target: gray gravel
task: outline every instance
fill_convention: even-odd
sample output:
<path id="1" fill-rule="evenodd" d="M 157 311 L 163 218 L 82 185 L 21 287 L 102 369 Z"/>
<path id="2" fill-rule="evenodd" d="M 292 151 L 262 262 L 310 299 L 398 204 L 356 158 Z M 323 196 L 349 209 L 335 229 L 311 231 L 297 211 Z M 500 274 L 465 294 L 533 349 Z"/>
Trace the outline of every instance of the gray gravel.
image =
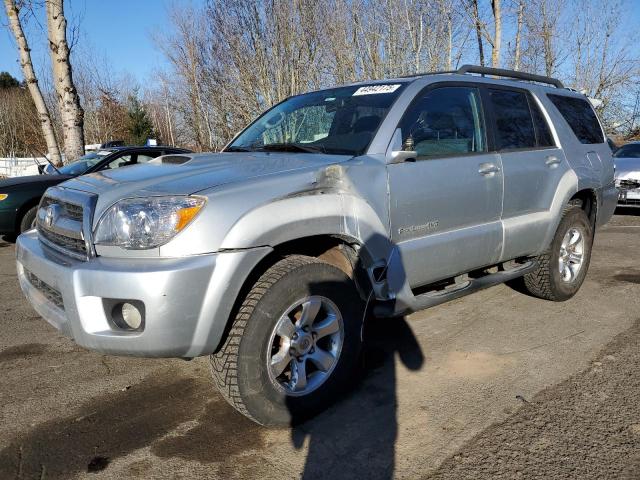
<path id="1" fill-rule="evenodd" d="M 365 379 L 354 379 L 354 391 L 316 419 L 294 429 L 269 430 L 257 426 L 235 412 L 213 388 L 206 358 L 184 361 L 105 356 L 79 348 L 36 315 L 24 299 L 15 276 L 15 245 L 0 241 L 0 480 L 25 479 L 282 479 L 415 479 L 428 477 L 469 478 L 565 477 L 579 479 L 640 478 L 638 452 L 640 389 L 638 382 L 640 295 L 640 214 L 622 210 L 596 237 L 591 267 L 583 288 L 572 300 L 562 303 L 547 302 L 523 295 L 503 285 L 400 319 L 369 324 Z"/>
<path id="2" fill-rule="evenodd" d="M 547 479 L 551 478 L 594 479 L 640 479 L 640 318 L 631 329 L 618 335 L 596 358 L 587 369 L 556 386 L 545 390 L 526 402 L 517 413 L 506 420 L 483 431 L 457 453 L 445 461 L 436 472 L 425 478 L 432 479 Z M 640 284 L 640 275 L 634 279 Z"/>

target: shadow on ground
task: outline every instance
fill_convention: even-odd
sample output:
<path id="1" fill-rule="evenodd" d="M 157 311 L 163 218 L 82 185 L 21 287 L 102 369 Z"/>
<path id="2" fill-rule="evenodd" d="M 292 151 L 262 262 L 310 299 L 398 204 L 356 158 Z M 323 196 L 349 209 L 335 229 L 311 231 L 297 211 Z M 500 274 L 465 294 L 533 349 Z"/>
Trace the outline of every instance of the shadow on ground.
<path id="1" fill-rule="evenodd" d="M 150 446 L 153 454 L 162 458 L 177 458 L 204 463 L 216 463 L 218 474 L 235 471 L 243 461 L 256 463 L 251 453 L 264 447 L 266 430 L 240 415 L 217 395 L 206 378 L 187 378 L 169 369 L 161 369 L 129 389 L 97 396 L 74 410 L 74 415 L 40 424 L 25 434 L 12 439 L 7 447 L 0 451 L 0 478 L 42 478 L 69 478 L 81 472 L 108 469 L 111 462 L 138 449 Z M 358 387 L 342 401 L 314 419 L 291 430 L 292 443 L 299 449 L 307 442 L 309 448 L 302 478 L 357 478 L 366 470 L 370 479 L 384 479 L 393 477 L 397 420 L 396 371 L 400 364 L 412 370 L 418 370 L 423 364 L 423 355 L 405 319 L 371 320 L 366 328 L 365 380 L 354 379 Z M 43 353 L 43 346 L 35 344 L 3 350 L 3 360 L 9 360 L 19 355 L 37 355 Z M 150 463 L 137 462 L 129 473 L 144 477 Z"/>
<path id="2" fill-rule="evenodd" d="M 159 371 L 129 389 L 101 395 L 82 405 L 72 416 L 47 422 L 12 440 L 9 446 L 0 451 L 0 478 L 69 478 L 82 471 L 94 471 L 107 468 L 112 460 L 154 443 L 182 424 L 195 419 L 198 424 L 186 437 L 166 437 L 154 450 L 160 456 L 176 456 L 202 461 L 231 460 L 244 449 L 255 447 L 261 438 L 259 428 L 240 415 L 213 393 L 211 384 L 201 379 L 181 377 L 173 371 Z"/>
<path id="3" fill-rule="evenodd" d="M 395 460 L 395 446 L 398 430 L 396 381 L 398 368 L 402 365 L 411 370 L 419 370 L 424 362 L 424 356 L 405 318 L 394 319 L 368 320 L 365 327 L 365 349 L 364 356 L 365 378 L 353 394 L 337 405 L 312 420 L 292 429 L 292 442 L 297 449 L 308 443 L 308 451 L 302 479 L 328 479 L 361 478 L 366 473 L 367 479 L 393 479 Z"/>

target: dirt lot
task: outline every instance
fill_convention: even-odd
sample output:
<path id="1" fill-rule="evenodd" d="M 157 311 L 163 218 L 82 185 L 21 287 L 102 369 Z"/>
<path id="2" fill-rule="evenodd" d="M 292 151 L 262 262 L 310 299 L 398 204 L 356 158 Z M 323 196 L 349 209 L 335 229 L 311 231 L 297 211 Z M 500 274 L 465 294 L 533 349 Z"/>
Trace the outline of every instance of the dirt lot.
<path id="1" fill-rule="evenodd" d="M 22 297 L 15 275 L 13 244 L 0 243 L 0 479 L 107 478 L 402 478 L 640 478 L 640 237 L 640 213 L 624 212 L 597 234 L 590 274 L 581 292 L 569 302 L 559 304 L 533 299 L 502 286 L 399 320 L 372 323 L 369 329 L 365 377 L 348 397 L 315 420 L 295 429 L 267 430 L 250 423 L 228 406 L 211 386 L 207 360 L 152 360 L 104 356 L 80 349 L 37 316 Z"/>

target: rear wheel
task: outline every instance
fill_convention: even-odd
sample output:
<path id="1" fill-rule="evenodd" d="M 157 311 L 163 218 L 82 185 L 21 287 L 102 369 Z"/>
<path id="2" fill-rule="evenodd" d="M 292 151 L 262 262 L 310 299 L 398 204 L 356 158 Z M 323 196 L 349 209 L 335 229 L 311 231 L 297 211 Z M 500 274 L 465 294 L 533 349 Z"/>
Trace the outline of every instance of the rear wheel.
<path id="1" fill-rule="evenodd" d="M 574 206 L 566 209 L 549 249 L 537 258 L 539 265 L 537 270 L 524 276 L 524 285 L 527 291 L 537 297 L 554 301 L 564 301 L 574 296 L 580 288 L 586 276 L 590 261 L 593 238 L 593 228 L 585 212 L 580 207 Z"/>
<path id="2" fill-rule="evenodd" d="M 363 319 L 363 306 L 353 281 L 339 268 L 310 257 L 296 255 L 285 258 L 266 271 L 254 285 L 244 300 L 234 321 L 227 339 L 219 352 L 211 356 L 213 378 L 218 388 L 227 401 L 243 414 L 262 425 L 285 425 L 309 418 L 331 404 L 352 383 L 361 348 L 361 326 Z"/>
<path id="3" fill-rule="evenodd" d="M 20 222 L 19 229 L 19 234 L 20 234 L 35 227 L 37 210 L 39 206 L 33 206 L 24 214 Z"/>

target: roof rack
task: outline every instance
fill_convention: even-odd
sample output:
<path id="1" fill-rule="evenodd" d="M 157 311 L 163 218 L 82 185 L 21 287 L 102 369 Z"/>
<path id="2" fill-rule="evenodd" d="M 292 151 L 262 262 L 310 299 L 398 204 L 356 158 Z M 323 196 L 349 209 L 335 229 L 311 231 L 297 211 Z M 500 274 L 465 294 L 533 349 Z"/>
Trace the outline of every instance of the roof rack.
<path id="1" fill-rule="evenodd" d="M 560 89 L 565 88 L 562 82 L 555 78 L 511 70 L 471 65 L 464 65 L 456 70 L 438 71 L 405 75 L 397 78 L 403 78 L 418 77 L 430 75 L 453 74 L 471 74 L 489 75 L 514 79 L 530 81 L 552 85 Z"/>
<path id="2" fill-rule="evenodd" d="M 552 85 L 558 88 L 564 88 L 563 82 L 555 78 L 523 72 L 505 69 L 487 67 L 471 65 L 463 65 L 454 73 L 463 74 L 472 73 L 484 75 L 489 75 L 530 81 Z"/>
<path id="3" fill-rule="evenodd" d="M 402 75 L 397 77 L 395 77 L 400 79 L 405 78 L 410 78 L 417 77 L 434 75 L 453 74 L 457 74 L 459 70 L 442 70 L 438 71 L 426 72 L 410 74 Z"/>

